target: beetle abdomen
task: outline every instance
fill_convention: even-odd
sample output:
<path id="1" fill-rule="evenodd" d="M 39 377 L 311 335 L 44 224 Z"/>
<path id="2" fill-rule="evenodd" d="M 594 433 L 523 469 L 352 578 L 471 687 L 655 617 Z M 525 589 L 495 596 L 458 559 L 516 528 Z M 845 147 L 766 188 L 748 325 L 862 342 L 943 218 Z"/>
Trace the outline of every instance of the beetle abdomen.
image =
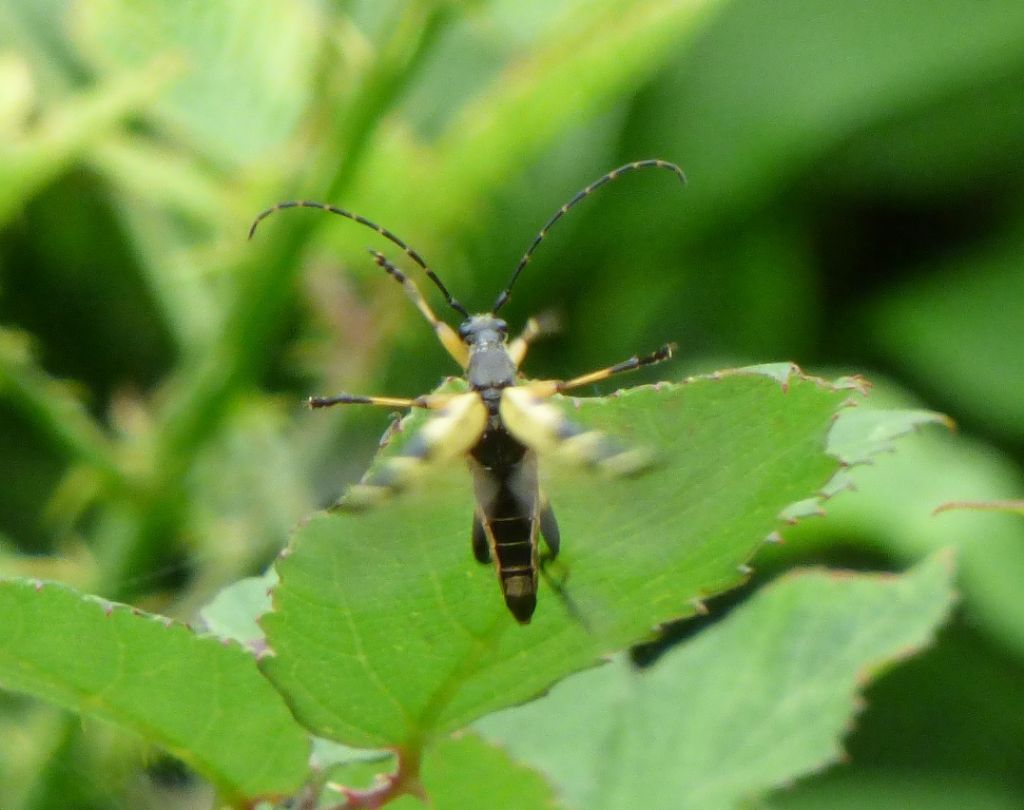
<path id="1" fill-rule="evenodd" d="M 521 498 L 508 487 L 502 484 L 487 516 L 487 527 L 492 539 L 496 566 L 503 594 L 508 608 L 520 623 L 529 622 L 536 605 L 537 577 L 536 544 L 536 510 L 523 503 Z"/>
<path id="2" fill-rule="evenodd" d="M 506 605 L 518 622 L 529 623 L 536 605 L 538 570 L 537 554 L 538 504 L 538 487 L 536 457 L 504 430 L 499 421 L 497 429 L 488 429 L 479 442 L 471 451 L 475 488 L 482 526 L 493 558 Z"/>

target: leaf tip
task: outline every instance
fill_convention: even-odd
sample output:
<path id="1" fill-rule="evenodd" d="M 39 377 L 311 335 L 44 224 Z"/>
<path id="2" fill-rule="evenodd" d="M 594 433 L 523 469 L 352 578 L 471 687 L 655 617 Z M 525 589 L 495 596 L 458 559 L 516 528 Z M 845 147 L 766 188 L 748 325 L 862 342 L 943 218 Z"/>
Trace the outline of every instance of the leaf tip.
<path id="1" fill-rule="evenodd" d="M 848 389 L 853 390 L 863 396 L 868 394 L 873 386 L 871 382 L 864 377 L 858 374 L 839 377 L 832 383 L 836 389 Z M 856 400 L 851 397 L 852 404 L 856 405 Z"/>

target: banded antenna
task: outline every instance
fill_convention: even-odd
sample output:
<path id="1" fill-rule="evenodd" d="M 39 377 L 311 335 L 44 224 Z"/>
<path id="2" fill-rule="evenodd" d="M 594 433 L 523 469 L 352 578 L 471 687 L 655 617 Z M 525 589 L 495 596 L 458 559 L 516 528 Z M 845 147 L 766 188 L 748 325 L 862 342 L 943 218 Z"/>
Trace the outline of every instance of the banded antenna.
<path id="1" fill-rule="evenodd" d="M 674 173 L 685 186 L 686 178 L 682 169 L 677 164 L 657 159 L 632 162 L 615 169 L 599 178 L 577 193 L 554 214 L 541 229 L 517 265 L 508 284 L 497 298 L 491 310 L 491 314 L 496 314 L 509 300 L 512 289 L 520 274 L 530 261 L 533 254 L 552 226 L 571 209 L 599 188 L 623 175 L 640 169 L 653 168 L 668 170 Z"/>
<path id="2" fill-rule="evenodd" d="M 452 295 L 437 275 L 427 264 L 420 254 L 392 232 L 359 215 L 335 206 L 317 202 L 303 200 L 281 202 L 260 213 L 254 220 L 249 230 L 248 238 L 251 239 L 260 223 L 276 211 L 292 208 L 308 208 L 322 210 L 348 219 L 373 230 L 403 250 L 408 257 L 424 270 L 426 274 L 439 289 L 448 305 L 462 316 L 468 319 L 469 313 Z"/>

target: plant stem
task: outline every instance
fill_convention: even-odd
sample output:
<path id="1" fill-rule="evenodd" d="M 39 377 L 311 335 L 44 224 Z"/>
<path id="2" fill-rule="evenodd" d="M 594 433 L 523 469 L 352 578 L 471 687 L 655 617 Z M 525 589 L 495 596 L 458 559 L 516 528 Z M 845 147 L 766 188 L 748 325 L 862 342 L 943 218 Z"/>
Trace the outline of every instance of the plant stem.
<path id="1" fill-rule="evenodd" d="M 189 363 L 170 384 L 168 402 L 160 417 L 152 464 L 153 482 L 149 489 L 154 496 L 140 513 L 140 522 L 131 543 L 116 543 L 117 549 L 107 559 L 114 567 L 105 576 L 108 598 L 131 599 L 134 589 L 126 585 L 146 569 L 146 561 L 155 558 L 186 515 L 179 496 L 188 469 L 230 412 L 232 404 L 258 380 L 268 361 L 267 347 L 276 343 L 302 266 L 301 255 L 310 235 L 321 221 L 315 218 L 296 217 L 285 220 L 273 232 L 276 238 L 267 239 L 232 271 L 239 280 L 237 294 L 219 335 L 205 355 Z M 386 44 L 357 96 L 337 118 L 325 153 L 340 157 L 324 186 L 327 198 L 336 198 L 352 180 L 381 118 L 398 98 L 450 15 L 447 7 L 418 3 L 402 11 Z"/>

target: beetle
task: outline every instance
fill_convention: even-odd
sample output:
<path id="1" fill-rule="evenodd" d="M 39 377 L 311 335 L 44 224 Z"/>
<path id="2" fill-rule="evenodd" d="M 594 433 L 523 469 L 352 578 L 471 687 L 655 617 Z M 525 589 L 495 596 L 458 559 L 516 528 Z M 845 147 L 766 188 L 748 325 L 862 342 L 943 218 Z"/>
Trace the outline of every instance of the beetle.
<path id="1" fill-rule="evenodd" d="M 310 397 L 307 404 L 314 409 L 346 404 L 429 409 L 433 414 L 400 450 L 351 487 L 338 508 L 354 511 L 365 509 L 402 490 L 435 465 L 465 457 L 472 474 L 476 504 L 471 529 L 473 555 L 481 564 L 493 561 L 507 608 L 520 624 L 528 624 L 536 608 L 538 571 L 558 554 L 561 539 L 554 511 L 538 482 L 538 456 L 554 452 L 577 463 L 617 475 L 637 474 L 651 464 L 651 454 L 645 449 L 627 447 L 603 433 L 573 424 L 548 399 L 554 395 L 600 381 L 614 375 L 670 359 L 674 344 L 666 344 L 654 352 L 566 380 L 523 381 L 519 371 L 531 342 L 555 330 L 553 318 L 530 318 L 519 336 L 509 341 L 507 323 L 497 315 L 510 298 L 513 286 L 554 223 L 598 188 L 629 172 L 650 168 L 669 170 L 685 184 L 685 173 L 674 163 L 656 159 L 631 162 L 605 174 L 578 192 L 555 212 L 535 237 L 489 311 L 470 315 L 421 256 L 392 232 L 359 215 L 332 205 L 308 201 L 284 201 L 260 213 L 249 228 L 250 239 L 266 216 L 286 208 L 315 208 L 344 217 L 372 229 L 402 250 L 436 284 L 448 306 L 464 318 L 457 330 L 437 316 L 412 280 L 377 250 L 369 250 L 376 264 L 397 281 L 432 328 L 443 347 L 464 371 L 469 390 L 463 393 L 436 393 L 410 398 L 342 394 Z M 540 553 L 539 537 L 543 537 L 548 553 Z"/>

